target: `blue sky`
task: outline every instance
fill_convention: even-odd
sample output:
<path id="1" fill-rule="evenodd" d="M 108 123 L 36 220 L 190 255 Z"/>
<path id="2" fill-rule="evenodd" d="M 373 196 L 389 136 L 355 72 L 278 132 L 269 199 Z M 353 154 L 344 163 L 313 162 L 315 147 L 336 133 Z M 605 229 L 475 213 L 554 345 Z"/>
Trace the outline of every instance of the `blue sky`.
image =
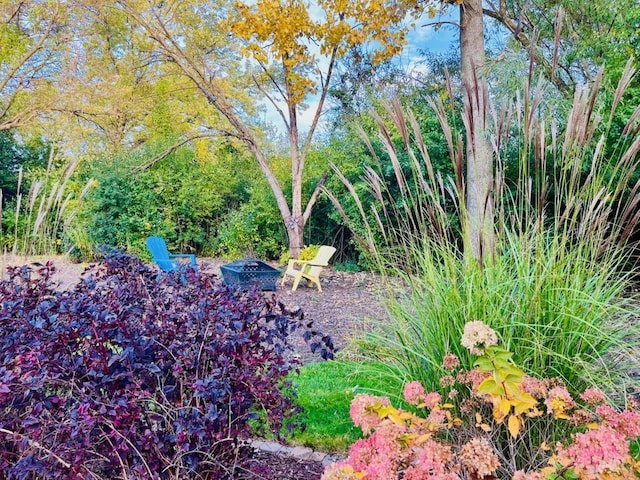
<path id="1" fill-rule="evenodd" d="M 449 14 L 432 19 L 425 18 L 418 20 L 415 28 L 410 31 L 407 38 L 408 43 L 399 59 L 402 65 L 418 62 L 419 50 L 428 50 L 435 53 L 444 53 L 451 49 L 458 36 L 458 32 L 456 27 L 452 25 L 446 24 L 437 30 L 432 24 L 436 21 L 457 22 L 457 13 L 454 8 Z M 430 26 L 422 26 L 426 24 L 430 24 Z"/>
<path id="2" fill-rule="evenodd" d="M 434 53 L 444 53 L 453 48 L 457 48 L 455 41 L 457 40 L 458 34 L 456 27 L 446 24 L 441 28 L 437 30 L 432 26 L 422 26 L 426 24 L 432 24 L 439 20 L 453 22 L 457 22 L 457 9 L 452 8 L 448 15 L 437 16 L 434 20 L 426 17 L 417 20 L 415 28 L 410 30 L 407 37 L 408 42 L 403 51 L 395 60 L 398 64 L 408 71 L 428 68 L 420 55 L 420 51 L 428 50 Z M 299 113 L 299 126 L 303 131 L 307 130 L 317 107 L 317 100 L 310 97 L 307 101 L 309 108 Z M 273 124 L 280 132 L 283 126 L 281 119 L 271 107 L 267 106 L 265 119 Z"/>

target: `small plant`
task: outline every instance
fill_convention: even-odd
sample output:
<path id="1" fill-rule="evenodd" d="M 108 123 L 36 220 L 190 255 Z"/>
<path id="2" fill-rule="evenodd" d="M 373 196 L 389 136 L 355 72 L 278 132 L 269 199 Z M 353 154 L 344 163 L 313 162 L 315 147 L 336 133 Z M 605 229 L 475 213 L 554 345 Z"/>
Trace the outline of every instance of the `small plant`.
<path id="1" fill-rule="evenodd" d="M 349 261 L 348 262 L 340 263 L 335 263 L 333 268 L 337 271 L 341 271 L 351 273 L 356 273 L 361 271 L 361 270 L 360 266 L 355 262 Z"/>
<path id="2" fill-rule="evenodd" d="M 298 258 L 300 260 L 310 260 L 314 259 L 317 254 L 320 247 L 319 245 L 309 245 L 302 249 Z M 279 264 L 286 265 L 292 257 L 288 250 L 283 252 L 279 259 Z"/>
<path id="3" fill-rule="evenodd" d="M 634 479 L 640 472 L 640 462 L 635 462 L 630 453 L 630 442 L 640 437 L 640 412 L 633 400 L 626 409 L 619 411 L 609 405 L 603 393 L 595 388 L 586 389 L 576 401 L 558 379 L 538 380 L 528 376 L 512 362 L 510 352 L 497 344 L 497 334 L 482 322 L 471 322 L 466 325 L 461 344 L 478 356 L 471 371 L 458 370 L 459 360 L 455 355 L 447 355 L 443 367 L 451 372 L 440 380 L 446 395 L 436 392 L 427 393 L 420 382 L 408 382 L 404 388 L 404 399 L 424 415 L 393 407 L 388 398 L 369 395 L 358 395 L 352 403 L 350 413 L 354 422 L 368 437 L 353 444 L 346 460 L 328 467 L 322 476 L 323 480 L 366 479 L 405 479 L 444 478 L 451 480 L 462 478 L 496 478 L 520 480 L 551 479 Z"/>
<path id="4" fill-rule="evenodd" d="M 66 479 L 93 478 L 233 478 L 234 452 L 239 444 L 253 434 L 251 420 L 263 419 L 259 428 L 278 436 L 283 429 L 291 431 L 299 424 L 290 382 L 285 378 L 297 367 L 284 356 L 292 347 L 287 337 L 298 328 L 313 350 L 325 357 L 331 356 L 331 340 L 312 330 L 312 323 L 257 291 L 232 291 L 213 276 L 191 270 L 158 278 L 156 271 L 136 258 L 117 252 L 107 253 L 102 263 L 85 272 L 82 281 L 71 290 L 59 291 L 52 281 L 53 265 L 9 267 L 9 279 L 0 283 L 0 347 L 3 353 L 0 365 L 0 469 L 7 478 L 47 478 Z"/>

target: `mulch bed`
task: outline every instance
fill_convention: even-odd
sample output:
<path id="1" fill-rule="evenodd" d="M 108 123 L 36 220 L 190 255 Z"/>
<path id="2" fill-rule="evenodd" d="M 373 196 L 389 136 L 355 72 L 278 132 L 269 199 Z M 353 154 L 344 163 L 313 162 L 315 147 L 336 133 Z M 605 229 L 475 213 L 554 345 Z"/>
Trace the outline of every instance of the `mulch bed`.
<path id="1" fill-rule="evenodd" d="M 287 457 L 247 447 L 241 454 L 239 465 L 234 475 L 234 479 L 241 480 L 317 480 L 321 477 L 324 467 L 321 462 L 302 460 L 291 457 Z"/>

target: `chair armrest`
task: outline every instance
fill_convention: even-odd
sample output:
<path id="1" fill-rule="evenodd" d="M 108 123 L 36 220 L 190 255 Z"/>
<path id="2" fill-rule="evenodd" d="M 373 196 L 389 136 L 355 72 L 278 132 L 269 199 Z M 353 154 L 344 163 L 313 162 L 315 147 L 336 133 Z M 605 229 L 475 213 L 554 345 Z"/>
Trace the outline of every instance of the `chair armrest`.
<path id="1" fill-rule="evenodd" d="M 196 265 L 196 258 L 195 254 L 169 254 L 170 259 L 171 258 L 189 258 L 190 260 L 191 265 Z"/>
<path id="2" fill-rule="evenodd" d="M 297 264 L 301 266 L 311 266 L 326 267 L 329 265 L 327 264 L 314 263 L 313 260 L 304 260 L 290 259 L 289 262 L 289 267 L 293 266 L 293 265 Z"/>
<path id="3" fill-rule="evenodd" d="M 289 266 L 292 266 L 296 264 L 303 266 L 311 263 L 310 261 L 306 260 L 290 259 L 289 262 Z"/>

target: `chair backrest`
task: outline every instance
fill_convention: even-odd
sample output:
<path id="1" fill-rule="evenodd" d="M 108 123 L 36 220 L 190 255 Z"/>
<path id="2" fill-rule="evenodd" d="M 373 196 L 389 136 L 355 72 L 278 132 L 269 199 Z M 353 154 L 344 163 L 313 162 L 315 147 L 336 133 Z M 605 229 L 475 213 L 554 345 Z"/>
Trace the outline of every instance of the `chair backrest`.
<path id="1" fill-rule="evenodd" d="M 329 246 L 321 246 L 313 260 L 310 261 L 310 264 L 307 264 L 304 270 L 304 275 L 317 279 L 322 271 L 324 267 L 328 266 L 328 262 L 335 252 L 336 248 Z"/>
<path id="2" fill-rule="evenodd" d="M 147 247 L 151 253 L 154 261 L 162 270 L 169 271 L 174 270 L 176 267 L 175 262 L 170 259 L 169 252 L 167 248 L 166 243 L 163 238 L 156 236 L 151 236 L 146 239 Z"/>
<path id="3" fill-rule="evenodd" d="M 146 244 L 154 259 L 169 259 L 169 253 L 167 248 L 166 243 L 163 238 L 156 236 L 151 236 L 146 239 Z"/>
<path id="4" fill-rule="evenodd" d="M 327 266 L 329 261 L 335 252 L 337 248 L 330 246 L 321 246 L 313 260 L 310 262 L 315 266 Z"/>

